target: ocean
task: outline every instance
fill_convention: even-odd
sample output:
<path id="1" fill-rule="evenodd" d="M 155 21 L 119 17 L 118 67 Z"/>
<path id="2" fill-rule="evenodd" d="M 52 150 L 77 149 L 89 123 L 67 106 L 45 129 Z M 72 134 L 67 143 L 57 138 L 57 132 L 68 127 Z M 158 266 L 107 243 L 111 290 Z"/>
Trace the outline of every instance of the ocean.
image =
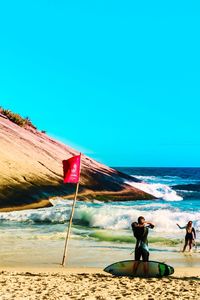
<path id="1" fill-rule="evenodd" d="M 77 201 L 68 253 L 67 263 L 71 266 L 86 266 L 103 267 L 115 261 L 133 258 L 134 240 L 130 224 L 137 219 L 141 214 L 145 219 L 154 223 L 155 227 L 149 234 L 149 244 L 151 259 L 162 261 L 175 265 L 200 266 L 200 168 L 124 168 L 120 167 L 119 170 L 141 180 L 139 183 L 132 181 L 128 183 L 154 195 L 158 200 L 117 202 L 102 203 L 94 199 L 92 202 L 85 202 Z M 32 264 L 36 266 L 40 264 L 46 265 L 55 265 L 61 263 L 67 224 L 71 209 L 72 202 L 58 198 L 51 201 L 53 206 L 48 208 L 0 213 L 0 232 L 1 242 L 0 253 L 1 265 L 6 266 Z M 181 250 L 184 242 L 185 230 L 180 230 L 176 224 L 183 226 L 192 219 L 197 235 L 197 244 L 192 254 L 182 254 Z"/>

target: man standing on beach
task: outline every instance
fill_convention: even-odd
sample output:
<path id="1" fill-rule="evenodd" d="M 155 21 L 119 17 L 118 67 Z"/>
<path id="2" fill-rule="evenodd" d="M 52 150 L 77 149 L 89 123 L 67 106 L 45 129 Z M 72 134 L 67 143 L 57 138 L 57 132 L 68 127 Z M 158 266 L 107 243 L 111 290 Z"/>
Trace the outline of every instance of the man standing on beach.
<path id="1" fill-rule="evenodd" d="M 134 222 L 131 224 L 134 236 L 136 238 L 135 255 L 135 261 L 133 268 L 133 274 L 135 274 L 137 270 L 141 256 L 144 263 L 144 272 L 147 276 L 148 274 L 148 268 L 147 263 L 149 259 L 149 255 L 148 242 L 147 238 L 149 230 L 147 229 L 149 228 L 153 229 L 154 228 L 154 224 L 150 222 L 145 221 L 145 219 L 142 215 L 138 218 L 138 222 Z"/>

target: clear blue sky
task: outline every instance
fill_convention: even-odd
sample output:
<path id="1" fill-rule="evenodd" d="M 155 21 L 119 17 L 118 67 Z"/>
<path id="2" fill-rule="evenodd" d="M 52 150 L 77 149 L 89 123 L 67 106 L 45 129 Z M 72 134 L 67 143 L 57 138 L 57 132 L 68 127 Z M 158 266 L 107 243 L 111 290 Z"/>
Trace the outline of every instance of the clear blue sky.
<path id="1" fill-rule="evenodd" d="M 0 105 L 31 118 L 38 128 L 85 152 L 92 157 L 112 166 L 200 166 L 200 38 L 200 6 L 199 1 L 107 1 L 81 1 L 54 0 L 9 1 L 0 4 Z"/>

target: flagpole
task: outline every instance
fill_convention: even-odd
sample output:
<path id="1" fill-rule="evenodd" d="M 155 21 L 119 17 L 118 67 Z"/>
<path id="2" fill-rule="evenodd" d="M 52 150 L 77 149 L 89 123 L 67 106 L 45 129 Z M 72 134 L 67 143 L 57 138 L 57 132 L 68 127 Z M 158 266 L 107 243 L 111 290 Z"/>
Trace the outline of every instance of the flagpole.
<path id="1" fill-rule="evenodd" d="M 72 223 L 73 216 L 74 214 L 75 206 L 77 198 L 79 186 L 80 181 L 78 181 L 76 188 L 75 195 L 72 207 L 70 218 L 68 226 L 67 234 L 66 236 L 64 250 L 62 262 L 62 265 L 64 268 L 66 259 L 67 253 L 68 242 L 69 240 L 70 234 Z M 80 171 L 79 173 L 79 179 L 80 177 Z M 81 166 L 80 169 L 81 171 Z M 80 155 L 81 157 L 81 154 Z"/>

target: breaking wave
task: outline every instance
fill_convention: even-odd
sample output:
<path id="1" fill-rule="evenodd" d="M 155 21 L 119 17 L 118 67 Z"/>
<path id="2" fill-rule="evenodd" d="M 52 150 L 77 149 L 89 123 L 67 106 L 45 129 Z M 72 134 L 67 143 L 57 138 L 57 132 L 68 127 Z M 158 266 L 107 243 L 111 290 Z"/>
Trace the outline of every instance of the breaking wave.
<path id="1" fill-rule="evenodd" d="M 180 201 L 184 199 L 179 195 L 176 193 L 177 192 L 167 185 L 159 183 L 146 183 L 144 182 L 138 183 L 130 181 L 126 183 L 134 187 L 152 195 L 156 197 L 157 198 L 169 201 Z"/>
<path id="2" fill-rule="evenodd" d="M 188 211 L 182 211 L 179 209 L 170 205 L 170 202 L 166 203 L 157 201 L 153 203 L 148 203 L 148 201 L 139 201 L 141 202 L 117 203 L 90 203 L 78 202 L 76 206 L 75 213 L 73 221 L 74 225 L 79 225 L 84 226 L 87 228 L 96 228 L 110 230 L 130 230 L 130 224 L 137 219 L 139 215 L 144 215 L 147 221 L 148 220 L 155 223 L 155 232 L 159 232 L 172 234 L 180 233 L 180 231 L 176 225 L 176 223 L 180 223 L 180 225 L 185 225 L 189 220 L 193 220 L 196 229 L 200 230 L 200 212 Z M 27 223 L 32 224 L 64 224 L 68 222 L 71 209 L 71 201 L 59 200 L 53 200 L 54 206 L 49 208 L 33 210 L 19 211 L 4 213 L 0 213 L 0 220 L 2 224 L 11 222 L 27 224 Z"/>
<path id="3" fill-rule="evenodd" d="M 93 238 L 100 241 L 115 242 L 124 243 L 128 243 L 133 244 L 134 240 L 132 236 L 130 235 L 125 235 L 113 234 L 113 232 L 97 231 L 96 231 L 89 234 L 88 237 Z M 174 246 L 180 244 L 181 240 L 179 239 L 173 239 L 161 237 L 149 237 L 148 239 L 149 243 L 161 244 L 170 246 Z"/>

